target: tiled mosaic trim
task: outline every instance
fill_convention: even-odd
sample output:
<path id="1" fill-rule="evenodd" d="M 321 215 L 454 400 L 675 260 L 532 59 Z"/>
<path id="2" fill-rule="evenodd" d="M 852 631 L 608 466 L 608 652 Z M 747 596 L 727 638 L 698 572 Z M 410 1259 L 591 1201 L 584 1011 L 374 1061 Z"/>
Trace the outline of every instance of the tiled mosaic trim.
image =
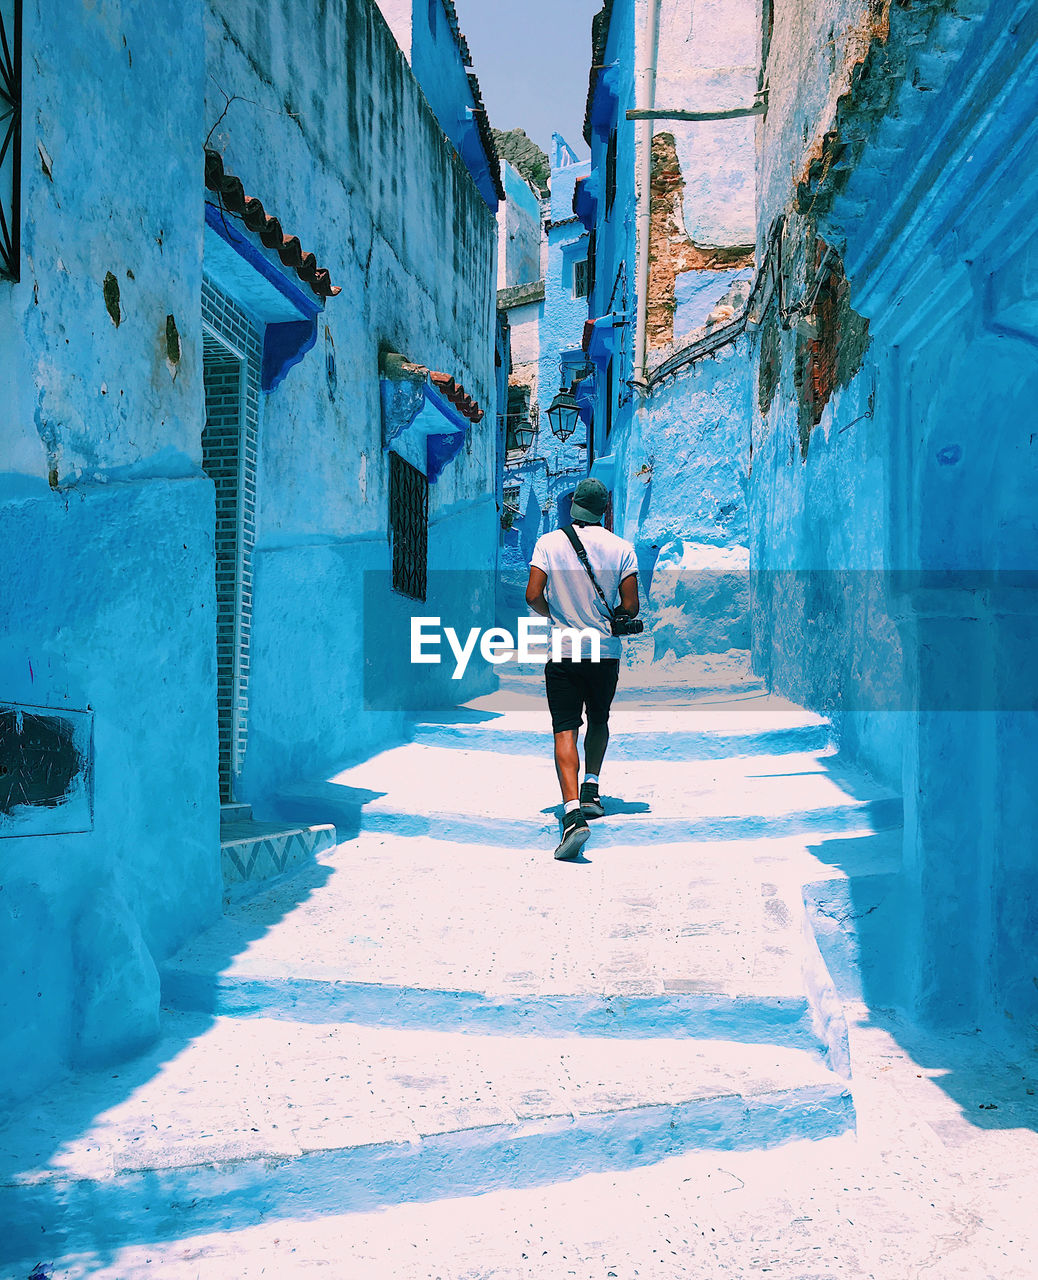
<path id="1" fill-rule="evenodd" d="M 281 874 L 292 867 L 313 859 L 317 854 L 333 847 L 336 842 L 335 826 L 316 826 L 311 828 L 265 836 L 230 841 L 221 844 L 223 879 L 225 887 L 242 882 L 267 879 Z"/>

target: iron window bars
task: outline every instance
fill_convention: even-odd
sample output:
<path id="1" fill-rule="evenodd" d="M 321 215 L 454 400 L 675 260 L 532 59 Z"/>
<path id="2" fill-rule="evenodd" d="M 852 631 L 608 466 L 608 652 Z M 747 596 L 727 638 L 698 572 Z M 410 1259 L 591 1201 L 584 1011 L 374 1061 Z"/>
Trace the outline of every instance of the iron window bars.
<path id="1" fill-rule="evenodd" d="M 20 279 L 21 119 L 21 86 L 22 0 L 0 0 L 0 276 L 16 282 Z"/>
<path id="2" fill-rule="evenodd" d="M 392 537 L 392 587 L 412 599 L 425 601 L 427 593 L 428 520 L 428 480 L 421 472 L 396 453 L 390 453 L 390 525 Z"/>

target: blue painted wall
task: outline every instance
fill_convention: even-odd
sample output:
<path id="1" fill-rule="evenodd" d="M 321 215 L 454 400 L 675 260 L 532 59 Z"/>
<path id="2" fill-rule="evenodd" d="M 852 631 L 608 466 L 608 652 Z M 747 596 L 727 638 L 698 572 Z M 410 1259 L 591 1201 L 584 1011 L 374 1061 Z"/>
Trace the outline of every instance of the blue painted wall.
<path id="1" fill-rule="evenodd" d="M 496 223 L 468 172 L 444 134 L 395 41 L 371 4 L 348 0 L 332 34 L 316 30 L 286 49 L 274 38 L 279 19 L 257 0 L 230 22 L 230 36 L 214 31 L 208 53 L 212 82 L 240 84 L 272 110 L 231 110 L 213 137 L 250 190 L 262 181 L 277 191 L 286 225 L 312 229 L 309 240 L 344 291 L 321 314 L 336 348 L 337 384 L 330 388 L 322 360 L 306 358 L 264 405 L 249 742 L 240 791 L 259 813 L 280 789 L 319 775 L 400 735 L 406 709 L 418 705 L 410 666 L 397 671 L 397 711 L 366 709 L 359 665 L 364 571 L 388 571 L 388 457 L 382 447 L 378 377 L 380 350 L 388 349 L 456 378 L 487 412 L 430 492 L 429 568 L 494 571 L 497 544 L 494 325 Z M 333 83 L 341 46 L 352 51 L 340 108 L 290 131 L 273 111 L 279 78 L 299 86 Z M 429 614 L 465 609 L 472 584 L 459 576 L 455 598 L 429 599 Z M 215 120 L 221 101 L 211 89 L 208 109 Z M 298 171 L 313 175 L 306 185 L 294 180 Z M 449 594 L 449 578 L 438 578 L 438 589 Z"/>
<path id="2" fill-rule="evenodd" d="M 990 1014 L 1033 1029 L 1038 1021 L 1038 864 L 1033 777 L 1038 735 L 1031 658 L 1037 622 L 1033 591 L 1009 589 L 1001 570 L 1038 567 L 1033 406 L 1038 383 L 1038 297 L 1034 285 L 1036 124 L 1023 90 L 1036 76 L 1038 21 L 1032 7 L 994 0 L 961 16 L 891 9 L 889 32 L 874 32 L 863 5 L 843 6 L 834 49 L 811 48 L 799 28 L 777 18 L 768 64 L 773 93 L 758 139 L 761 150 L 761 247 L 783 212 L 786 302 L 801 298 L 817 264 L 815 235 L 834 248 L 849 285 L 837 339 L 837 382 L 815 426 L 804 413 L 805 360 L 826 321 L 777 325 L 774 301 L 758 333 L 751 528 L 755 564 L 817 571 L 798 578 L 781 578 L 754 603 L 757 663 L 778 688 L 811 705 L 837 708 L 844 746 L 904 790 L 906 824 L 899 908 L 907 946 L 898 998 L 927 1020 L 974 1025 Z M 873 115 L 873 82 L 854 68 L 865 57 L 871 67 L 896 67 L 886 121 Z M 945 573 L 903 590 L 893 571 Z M 834 149 L 841 148 L 843 173 L 831 176 Z M 862 142 L 845 145 L 863 119 Z M 859 320 L 869 324 L 863 352 Z"/>
<path id="3" fill-rule="evenodd" d="M 497 210 L 499 197 L 498 190 L 497 157 L 488 155 L 473 113 L 483 105 L 478 103 L 468 79 L 467 44 L 456 32 L 458 16 L 452 0 L 373 0 L 381 9 L 410 65 L 413 73 L 443 131 L 465 163 L 483 198 L 492 212 Z"/>
<path id="4" fill-rule="evenodd" d="M 93 711 L 93 827 L 83 834 L 7 837 L 0 824 L 0 1101 L 28 1093 L 70 1061 L 89 1062 L 132 1051 L 158 1028 L 156 963 L 219 913 L 212 485 L 201 475 L 201 156 L 204 55 L 201 8 L 129 2 L 104 13 L 44 3 L 25 25 L 22 282 L 0 281 L 0 361 L 8 394 L 0 431 L 0 542 L 9 550 L 0 569 L 0 697 L 15 703 Z M 167 316 L 174 316 L 181 356 L 168 364 Z M 106 307 L 105 278 L 112 310 L 118 289 L 118 326 Z M 155 41 L 161 29 L 177 29 L 177 41 Z M 36 141 L 50 158 L 44 174 Z"/>
<path id="5" fill-rule="evenodd" d="M 456 377 L 488 412 L 430 492 L 430 567 L 494 569 L 495 549 L 494 217 L 426 102 L 382 19 L 369 0 L 335 0 L 302 27 L 293 3 L 125 4 L 112 8 L 42 4 L 26 29 L 22 282 L 0 281 L 0 358 L 10 399 L 0 426 L 0 538 L 17 551 L 1 567 L 0 702 L 91 713 L 93 826 L 75 834 L 13 835 L 0 815 L 0 1102 L 26 1096 L 69 1064 L 108 1061 L 136 1050 L 158 1030 L 158 963 L 220 913 L 213 485 L 202 471 L 203 140 L 344 287 L 321 315 L 321 342 L 262 404 L 248 748 L 238 797 L 272 813 L 281 789 L 319 777 L 400 734 L 405 712 L 365 710 L 359 660 L 364 568 L 389 569 L 387 472 L 379 404 L 379 352 L 390 348 Z M 471 602 L 471 583 L 456 582 L 436 603 L 490 619 L 492 599 Z M 410 671 L 400 671 L 400 708 L 409 705 Z M 21 833 L 34 815 L 14 814 Z"/>
<path id="6" fill-rule="evenodd" d="M 518 512 L 502 535 L 499 613 L 502 625 L 514 626 L 514 618 L 528 613 L 524 598 L 530 558 L 537 537 L 559 526 L 560 516 L 568 518 L 569 495 L 587 471 L 588 429 L 582 421 L 565 443 L 552 434 L 547 411 L 560 389 L 560 377 L 568 388 L 573 376 L 586 362 L 580 346 L 588 299 L 575 294 L 574 264 L 588 257 L 588 234 L 571 210 L 575 180 L 588 174 L 591 162 L 574 163 L 572 151 L 564 145 L 555 147 L 555 161 L 551 170 L 551 196 L 546 235 L 545 295 L 537 329 L 535 420 L 539 423 L 539 431 L 527 455 L 507 463 L 502 484 L 519 489 Z"/>
<path id="7" fill-rule="evenodd" d="M 594 87 L 585 124 L 585 139 L 591 150 L 592 174 L 587 183 L 594 191 L 594 210 L 586 225 L 595 231 L 595 281 L 588 303 L 588 316 L 593 319 L 612 314 L 631 317 L 602 335 L 609 341 L 591 349 L 597 364 L 593 441 L 590 447 L 591 461 L 612 455 L 615 445 L 611 430 L 621 433 L 634 408 L 628 382 L 633 372 L 633 309 L 636 259 L 635 124 L 626 120 L 626 105 L 635 101 L 635 47 L 636 19 L 642 0 L 615 0 L 601 59 L 602 70 L 594 74 Z M 606 208 L 606 159 L 610 134 L 615 128 L 617 139 L 616 194 L 611 209 Z M 610 354 L 615 362 L 611 387 L 607 387 L 606 368 Z"/>
<path id="8" fill-rule="evenodd" d="M 505 200 L 499 208 L 498 288 L 504 288 L 535 282 L 541 279 L 541 202 L 521 174 L 508 161 L 501 163 Z"/>
<path id="9" fill-rule="evenodd" d="M 625 108 L 634 101 L 636 50 L 645 39 L 648 5 L 630 2 L 613 4 L 608 33 L 596 58 L 587 123 L 593 170 L 575 205 L 596 238 L 596 277 L 588 314 L 599 321 L 586 346 L 596 367 L 594 472 L 613 488 L 613 527 L 637 546 L 651 643 L 658 658 L 749 647 L 749 613 L 746 490 L 750 448 L 748 344 L 744 341 L 656 380 L 652 372 L 743 309 L 754 273 L 744 247 L 753 244 L 755 161 L 751 128 L 744 120 L 713 125 L 661 121 L 655 127 L 651 172 L 651 263 L 647 294 L 650 385 L 634 387 L 638 193 L 635 185 L 640 141 Z M 691 27 L 686 7 L 665 0 L 659 11 L 656 102 L 661 109 L 706 110 L 752 101 L 757 24 L 754 5 L 699 5 Z M 616 198 L 607 211 L 608 151 L 612 130 L 616 131 Z"/>

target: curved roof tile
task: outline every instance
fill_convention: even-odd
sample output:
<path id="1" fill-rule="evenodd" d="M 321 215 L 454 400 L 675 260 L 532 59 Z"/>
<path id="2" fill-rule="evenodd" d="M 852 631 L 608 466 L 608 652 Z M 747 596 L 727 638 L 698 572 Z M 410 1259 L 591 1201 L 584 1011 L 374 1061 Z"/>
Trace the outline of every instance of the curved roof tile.
<path id="1" fill-rule="evenodd" d="M 304 252 L 298 237 L 286 235 L 278 218 L 269 215 L 260 200 L 246 195 L 241 180 L 225 170 L 222 157 L 218 151 L 205 148 L 205 187 L 220 198 L 223 207 L 231 214 L 240 217 L 247 229 L 257 235 L 264 246 L 277 252 L 283 264 L 292 270 L 322 299 L 335 296 L 341 292 L 341 287 L 332 284 L 328 270 L 318 266 L 314 253 Z"/>
<path id="2" fill-rule="evenodd" d="M 429 376 L 430 380 L 439 392 L 457 408 L 460 413 L 474 423 L 479 423 L 485 415 L 483 410 L 473 398 L 466 393 L 462 385 L 449 375 L 438 371 L 430 371 Z"/>

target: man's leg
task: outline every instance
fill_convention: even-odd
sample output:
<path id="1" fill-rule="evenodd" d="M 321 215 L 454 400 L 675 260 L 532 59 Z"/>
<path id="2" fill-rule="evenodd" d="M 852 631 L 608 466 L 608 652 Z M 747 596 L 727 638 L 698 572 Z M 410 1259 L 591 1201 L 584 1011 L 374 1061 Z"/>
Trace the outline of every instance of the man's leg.
<path id="1" fill-rule="evenodd" d="M 587 669 L 585 693 L 587 712 L 587 728 L 584 745 L 585 759 L 585 780 L 580 789 L 579 796 L 583 811 L 587 817 L 602 817 L 606 813 L 599 793 L 599 777 L 609 740 L 608 718 L 619 675 L 619 662 L 615 660 L 591 666 Z"/>
<path id="2" fill-rule="evenodd" d="M 564 803 L 578 800 L 579 755 L 577 747 L 577 729 L 568 729 L 554 733 L 554 753 L 555 765 Z"/>
<path id="3" fill-rule="evenodd" d="M 561 839 L 554 855 L 557 860 L 570 860 L 578 856 L 590 834 L 579 803 L 579 757 L 577 749 L 577 734 L 582 718 L 583 703 L 581 693 L 575 682 L 572 664 L 549 662 L 545 666 L 546 693 L 552 719 L 555 765 L 564 804 Z"/>
<path id="4" fill-rule="evenodd" d="M 589 721 L 584 739 L 585 772 L 597 777 L 601 770 L 609 740 L 608 722 L 597 724 Z"/>

